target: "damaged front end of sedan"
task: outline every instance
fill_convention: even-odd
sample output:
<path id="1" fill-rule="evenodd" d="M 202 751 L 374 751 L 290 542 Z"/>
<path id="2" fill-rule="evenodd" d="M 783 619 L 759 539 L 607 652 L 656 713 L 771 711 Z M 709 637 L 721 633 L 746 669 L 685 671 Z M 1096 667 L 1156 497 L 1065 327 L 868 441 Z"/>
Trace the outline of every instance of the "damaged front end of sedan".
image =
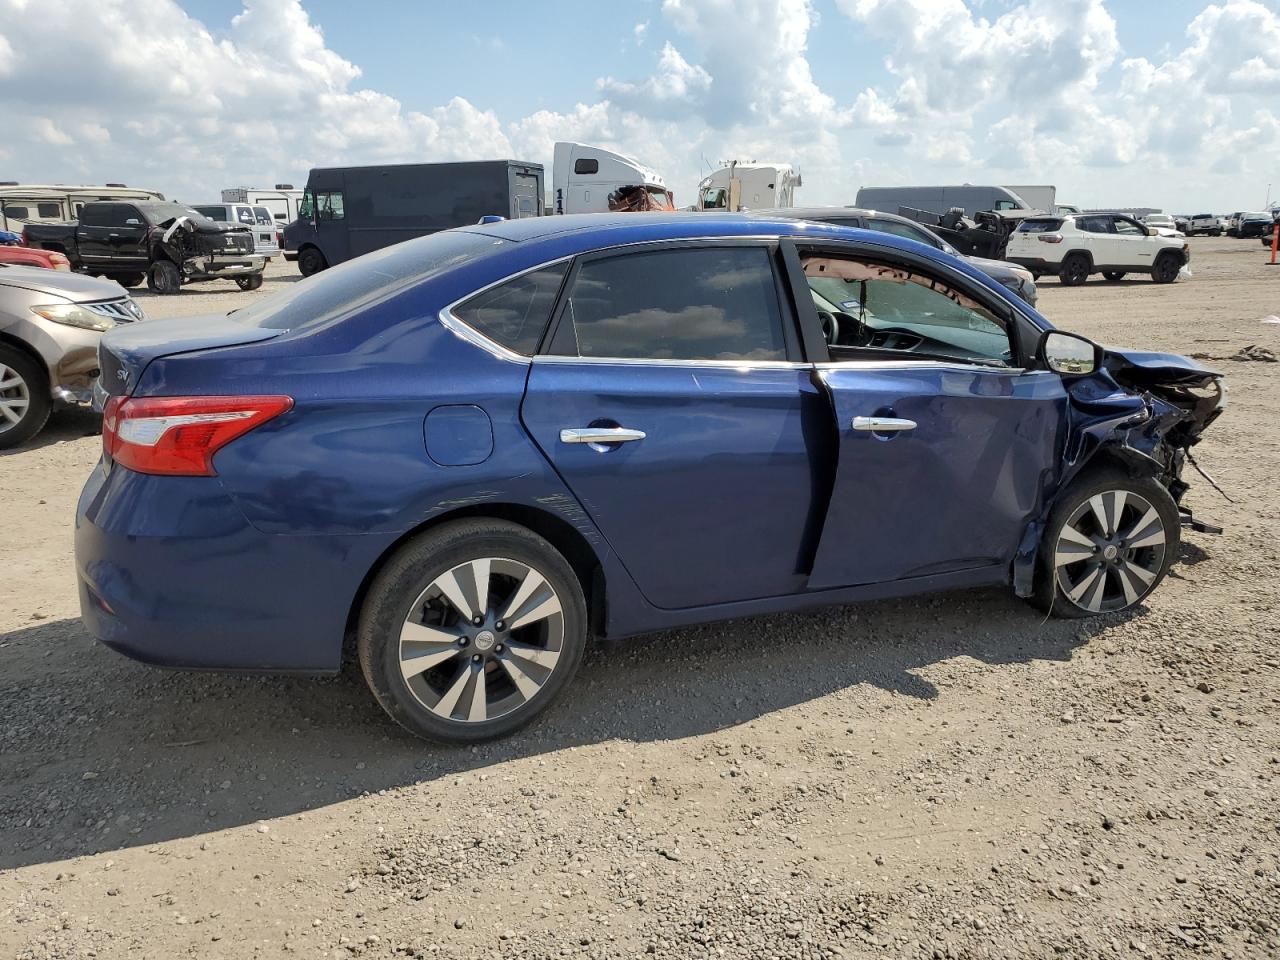
<path id="1" fill-rule="evenodd" d="M 1182 474 L 1189 463 L 1216 489 L 1222 490 L 1199 466 L 1191 452 L 1205 430 L 1222 413 L 1227 399 L 1223 375 L 1188 358 L 1173 354 L 1105 348 L 1101 368 L 1089 375 L 1067 380 L 1069 417 L 1061 470 L 1041 515 L 1028 526 L 1013 565 L 1015 593 L 1024 597 L 1032 595 L 1036 559 L 1054 497 L 1087 469 L 1113 465 L 1135 476 L 1151 476 L 1167 489 L 1185 525 L 1200 532 L 1221 533 L 1221 528 L 1198 519 L 1181 500 L 1189 487 Z"/>

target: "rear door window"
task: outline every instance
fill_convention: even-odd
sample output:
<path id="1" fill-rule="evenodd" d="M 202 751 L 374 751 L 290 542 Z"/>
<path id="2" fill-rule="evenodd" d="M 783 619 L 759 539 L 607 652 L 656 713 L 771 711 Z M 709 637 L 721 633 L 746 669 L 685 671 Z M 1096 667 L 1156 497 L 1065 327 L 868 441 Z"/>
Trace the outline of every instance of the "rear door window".
<path id="1" fill-rule="evenodd" d="M 122 224 L 124 219 L 124 205 L 115 203 L 90 203 L 85 205 L 82 211 L 81 224 L 85 226 L 118 226 Z"/>
<path id="2" fill-rule="evenodd" d="M 686 247 L 614 256 L 585 261 L 576 274 L 562 310 L 550 353 L 591 358 L 746 361 L 787 359 L 775 280 L 768 250 L 764 247 L 716 247 Z"/>

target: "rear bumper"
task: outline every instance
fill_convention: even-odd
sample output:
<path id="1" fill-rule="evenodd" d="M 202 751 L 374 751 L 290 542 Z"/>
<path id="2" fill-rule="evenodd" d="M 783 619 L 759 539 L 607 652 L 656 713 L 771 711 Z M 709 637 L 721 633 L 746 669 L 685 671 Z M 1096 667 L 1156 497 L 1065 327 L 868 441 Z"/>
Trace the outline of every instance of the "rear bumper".
<path id="1" fill-rule="evenodd" d="M 135 660 L 169 667 L 259 672 L 332 672 L 339 669 L 347 617 L 365 574 L 388 544 L 373 536 L 281 536 L 264 534 L 251 526 L 216 477 L 148 477 L 114 465 L 107 473 L 99 463 L 80 496 L 75 525 L 75 553 L 82 619 L 91 636 Z"/>

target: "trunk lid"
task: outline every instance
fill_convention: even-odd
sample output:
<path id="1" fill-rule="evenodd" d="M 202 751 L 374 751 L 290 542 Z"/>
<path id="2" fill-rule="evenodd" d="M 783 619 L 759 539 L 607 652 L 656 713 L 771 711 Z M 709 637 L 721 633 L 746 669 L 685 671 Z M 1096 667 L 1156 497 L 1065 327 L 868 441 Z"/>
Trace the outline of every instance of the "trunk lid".
<path id="1" fill-rule="evenodd" d="M 286 331 L 278 329 L 246 325 L 226 316 L 216 315 L 202 315 L 164 320 L 157 320 L 115 328 L 103 336 L 99 349 L 100 385 L 106 396 L 117 396 L 131 394 L 150 362 L 159 357 L 210 349 L 259 342 L 271 339 Z"/>

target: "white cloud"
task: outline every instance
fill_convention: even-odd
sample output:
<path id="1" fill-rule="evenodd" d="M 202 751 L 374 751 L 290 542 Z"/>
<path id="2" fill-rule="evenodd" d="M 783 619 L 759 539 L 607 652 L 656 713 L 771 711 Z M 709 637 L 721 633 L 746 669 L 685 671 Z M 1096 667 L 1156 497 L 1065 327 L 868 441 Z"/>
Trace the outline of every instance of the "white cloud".
<path id="1" fill-rule="evenodd" d="M 712 76 L 700 66 L 690 65 L 671 43 L 667 41 L 660 52 L 657 71 L 640 83 L 623 82 L 607 76 L 597 82 L 597 88 L 621 107 L 639 112 L 652 112 L 666 108 L 677 111 L 695 109 L 711 86 Z"/>
<path id="2" fill-rule="evenodd" d="M 915 181 L 1057 182 L 1070 197 L 1093 206 L 1124 201 L 1170 204 L 1190 190 L 1197 206 L 1259 177 L 1280 141 L 1280 11 L 1256 0 L 1213 1 L 1187 25 L 1185 38 L 1157 54 L 1127 57 L 1104 0 L 1002 0 L 1000 4 L 939 0 L 841 0 L 821 24 L 811 0 L 662 0 L 661 27 L 671 37 L 657 46 L 658 20 L 634 23 L 628 57 L 646 59 L 650 69 L 583 79 L 581 102 L 556 104 L 522 117 L 450 94 L 409 106 L 363 82 L 360 67 L 331 49 L 299 0 L 246 0 L 234 19 L 207 27 L 170 0 L 0 0 L 0 115 L 6 118 L 3 173 L 7 179 L 126 180 L 196 202 L 233 183 L 300 179 L 311 165 L 515 157 L 550 163 L 553 141 L 571 138 L 619 149 L 660 169 L 685 204 L 706 163 L 732 158 L 797 162 L 805 173 L 804 202 L 850 203 L 859 185 Z M 835 35 L 870 37 L 883 48 L 883 82 L 851 84 L 841 64 L 819 78 L 810 61 L 810 41 L 818 28 Z M 49 69 L 54 64 L 92 64 L 92 70 Z M 549 69 L 570 68 L 548 57 Z"/>

